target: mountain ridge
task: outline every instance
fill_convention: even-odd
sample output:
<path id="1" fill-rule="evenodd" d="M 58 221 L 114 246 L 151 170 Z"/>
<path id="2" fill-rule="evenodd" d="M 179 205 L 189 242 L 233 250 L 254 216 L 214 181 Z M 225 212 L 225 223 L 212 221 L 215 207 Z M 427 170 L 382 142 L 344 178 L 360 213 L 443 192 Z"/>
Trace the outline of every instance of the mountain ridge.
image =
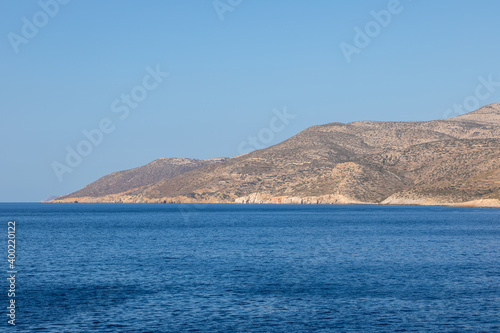
<path id="1" fill-rule="evenodd" d="M 345 124 L 335 122 L 310 127 L 290 138 L 273 146 L 235 157 L 209 160 L 197 160 L 181 159 L 182 163 L 170 159 L 156 160 L 142 167 L 105 176 L 77 192 L 58 198 L 51 202 L 118 202 L 185 203 L 203 202 L 212 203 L 317 203 L 395 204 L 458 205 L 500 208 L 500 103 L 495 103 L 466 114 L 452 118 L 427 121 L 395 121 L 391 122 L 359 121 Z"/>

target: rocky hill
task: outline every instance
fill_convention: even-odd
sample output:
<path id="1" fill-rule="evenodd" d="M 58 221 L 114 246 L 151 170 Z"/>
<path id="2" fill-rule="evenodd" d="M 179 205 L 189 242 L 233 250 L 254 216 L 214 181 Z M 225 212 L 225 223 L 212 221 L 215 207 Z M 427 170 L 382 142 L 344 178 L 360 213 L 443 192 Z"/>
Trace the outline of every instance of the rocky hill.
<path id="1" fill-rule="evenodd" d="M 117 172 L 107 175 L 92 183 L 80 190 L 69 195 L 58 198 L 58 200 L 75 197 L 97 197 L 124 192 L 136 188 L 152 184 L 164 180 L 174 178 L 181 174 L 209 164 L 223 161 L 226 159 L 214 159 L 204 160 L 181 158 L 160 158 L 146 165 L 133 169 Z"/>
<path id="2" fill-rule="evenodd" d="M 450 119 L 414 122 L 387 122 L 363 121 L 346 124 L 334 123 L 312 127 L 277 145 L 233 158 L 208 160 L 160 159 L 142 167 L 105 176 L 77 192 L 58 198 L 53 202 L 134 202 L 167 203 L 203 202 L 216 203 L 312 203 L 317 204 L 368 203 L 477 206 L 482 207 L 500 207 L 500 104 L 492 104 L 470 113 Z"/>

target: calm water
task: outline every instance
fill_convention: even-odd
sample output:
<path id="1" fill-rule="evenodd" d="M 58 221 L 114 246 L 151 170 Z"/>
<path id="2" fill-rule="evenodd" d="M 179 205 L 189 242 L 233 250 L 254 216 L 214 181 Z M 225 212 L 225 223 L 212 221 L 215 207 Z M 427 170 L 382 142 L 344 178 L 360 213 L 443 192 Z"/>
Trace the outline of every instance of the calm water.
<path id="1" fill-rule="evenodd" d="M 2 276 L 7 277 L 6 240 L 8 219 L 17 219 L 17 328 L 6 328 L 7 283 L 3 277 L 1 331 L 76 332 L 388 332 L 396 331 L 483 332 L 500 332 L 500 210 L 432 207 L 327 206 L 180 205 L 71 204 L 0 204 L 0 214 L 3 225 Z"/>

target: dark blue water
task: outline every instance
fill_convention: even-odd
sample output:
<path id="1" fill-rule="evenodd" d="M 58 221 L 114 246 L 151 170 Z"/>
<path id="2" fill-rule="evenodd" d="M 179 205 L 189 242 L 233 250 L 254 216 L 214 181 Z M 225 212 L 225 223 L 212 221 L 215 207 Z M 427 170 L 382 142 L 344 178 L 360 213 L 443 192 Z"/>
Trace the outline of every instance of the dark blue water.
<path id="1" fill-rule="evenodd" d="M 418 332 L 423 331 L 456 332 L 500 332 L 500 210 L 432 207 L 211 205 L 57 204 L 0 204 L 4 248 L 2 276 L 7 277 L 7 220 L 17 220 L 17 266 L 18 270 L 16 328 L 7 327 L 7 284 L 2 277 L 4 291 L 0 291 L 1 331 L 76 332 Z"/>

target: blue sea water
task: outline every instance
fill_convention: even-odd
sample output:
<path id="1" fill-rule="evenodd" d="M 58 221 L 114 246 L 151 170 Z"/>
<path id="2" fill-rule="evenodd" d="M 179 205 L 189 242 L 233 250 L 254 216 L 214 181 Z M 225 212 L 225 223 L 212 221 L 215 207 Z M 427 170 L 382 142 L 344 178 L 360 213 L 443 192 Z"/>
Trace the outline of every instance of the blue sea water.
<path id="1" fill-rule="evenodd" d="M 2 278 L 0 330 L 4 332 L 454 332 L 500 332 L 500 210 L 434 207 L 254 205 L 34 204 L 0 204 L 4 248 Z M 7 326 L 7 223 L 16 219 L 17 278 L 16 283 L 16 328 Z"/>

